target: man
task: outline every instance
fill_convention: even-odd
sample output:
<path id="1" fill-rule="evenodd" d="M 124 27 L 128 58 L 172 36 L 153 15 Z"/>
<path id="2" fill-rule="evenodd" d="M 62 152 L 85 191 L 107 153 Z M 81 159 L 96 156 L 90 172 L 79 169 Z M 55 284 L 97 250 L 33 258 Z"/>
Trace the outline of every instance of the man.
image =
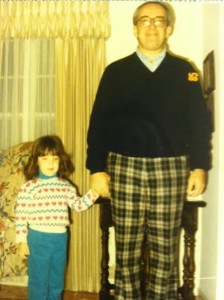
<path id="1" fill-rule="evenodd" d="M 112 214 L 115 226 L 116 258 L 115 300 L 142 300 L 139 277 L 141 250 L 145 233 L 150 246 L 150 282 L 146 289 L 146 300 L 177 300 L 177 284 L 176 255 L 183 204 L 187 194 L 195 197 L 204 191 L 206 184 L 206 172 L 210 167 L 210 124 L 199 81 L 199 75 L 188 62 L 170 54 L 166 51 L 167 41 L 173 30 L 174 17 L 170 6 L 161 2 L 145 2 L 135 12 L 133 17 L 134 33 L 138 41 L 137 51 L 131 55 L 113 63 L 106 68 L 100 83 L 91 117 L 88 135 L 88 148 L 87 167 L 91 172 L 91 185 L 100 195 L 105 196 L 111 195 Z"/>

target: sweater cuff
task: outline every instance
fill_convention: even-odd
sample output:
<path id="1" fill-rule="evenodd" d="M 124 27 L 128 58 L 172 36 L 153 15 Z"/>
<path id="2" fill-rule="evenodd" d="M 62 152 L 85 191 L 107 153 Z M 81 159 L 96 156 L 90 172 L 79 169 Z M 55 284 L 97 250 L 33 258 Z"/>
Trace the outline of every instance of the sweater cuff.
<path id="1" fill-rule="evenodd" d="M 95 190 L 91 189 L 90 189 L 88 193 L 90 193 L 91 197 L 92 198 L 96 201 L 99 197 L 99 195 Z"/>

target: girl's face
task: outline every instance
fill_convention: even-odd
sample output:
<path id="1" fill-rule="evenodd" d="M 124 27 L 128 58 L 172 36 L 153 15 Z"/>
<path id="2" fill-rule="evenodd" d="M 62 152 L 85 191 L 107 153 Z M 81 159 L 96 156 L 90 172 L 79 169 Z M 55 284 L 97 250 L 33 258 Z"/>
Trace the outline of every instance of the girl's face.
<path id="1" fill-rule="evenodd" d="M 40 172 L 41 172 L 46 176 L 52 176 L 56 174 L 58 172 L 59 168 L 59 157 L 50 153 L 47 154 L 43 156 L 39 156 L 38 159 L 38 164 Z"/>

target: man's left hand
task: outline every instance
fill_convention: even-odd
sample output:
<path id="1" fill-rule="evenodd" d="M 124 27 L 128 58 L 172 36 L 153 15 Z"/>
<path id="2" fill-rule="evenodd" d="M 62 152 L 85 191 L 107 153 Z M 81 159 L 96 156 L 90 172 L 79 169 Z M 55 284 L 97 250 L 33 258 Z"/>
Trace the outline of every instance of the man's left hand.
<path id="1" fill-rule="evenodd" d="M 189 177 L 188 181 L 187 192 L 187 196 L 194 197 L 196 197 L 204 192 L 207 182 L 207 173 L 205 170 L 201 169 L 194 169 L 196 170 L 192 171 Z"/>

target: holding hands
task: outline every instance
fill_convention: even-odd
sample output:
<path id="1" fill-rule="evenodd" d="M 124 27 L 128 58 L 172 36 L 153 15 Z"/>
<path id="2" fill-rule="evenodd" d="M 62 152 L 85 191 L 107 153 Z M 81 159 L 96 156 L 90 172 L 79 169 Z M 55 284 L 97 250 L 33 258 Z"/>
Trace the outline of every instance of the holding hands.
<path id="1" fill-rule="evenodd" d="M 110 197 L 109 185 L 110 181 L 110 176 L 105 172 L 98 172 L 93 174 L 92 174 L 90 178 L 90 185 L 91 189 L 100 195 L 100 196 L 108 198 Z"/>

